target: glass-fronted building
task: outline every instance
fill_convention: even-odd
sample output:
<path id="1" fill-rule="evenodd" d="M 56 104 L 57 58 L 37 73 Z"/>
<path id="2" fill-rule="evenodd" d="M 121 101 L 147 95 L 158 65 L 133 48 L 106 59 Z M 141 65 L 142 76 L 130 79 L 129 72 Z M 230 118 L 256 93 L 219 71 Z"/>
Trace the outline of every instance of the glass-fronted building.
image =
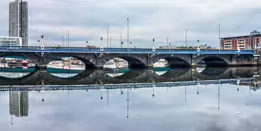
<path id="1" fill-rule="evenodd" d="M 14 46 L 22 46 L 22 38 L 18 37 L 8 37 L 0 36 L 0 46 L 11 46 L 9 47 Z"/>

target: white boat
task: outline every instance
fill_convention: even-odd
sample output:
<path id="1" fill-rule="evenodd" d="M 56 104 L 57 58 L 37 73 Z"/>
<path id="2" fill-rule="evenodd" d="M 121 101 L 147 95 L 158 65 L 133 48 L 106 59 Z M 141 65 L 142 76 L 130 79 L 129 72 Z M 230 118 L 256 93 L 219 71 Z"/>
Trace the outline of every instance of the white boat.
<path id="1" fill-rule="evenodd" d="M 59 69 L 63 69 L 64 64 L 63 63 L 62 61 L 54 61 L 50 62 L 47 66 L 47 68 L 54 68 Z"/>
<path id="2" fill-rule="evenodd" d="M 115 58 L 113 59 L 116 64 L 117 68 L 124 68 L 128 67 L 128 62 L 122 59 L 119 58 Z"/>
<path id="3" fill-rule="evenodd" d="M 156 68 L 164 68 L 168 67 L 168 61 L 164 59 L 160 59 L 159 61 L 153 64 L 153 67 Z"/>
<path id="4" fill-rule="evenodd" d="M 117 66 L 114 60 L 110 60 L 107 62 L 106 63 L 103 67 L 105 69 L 117 69 Z"/>
<path id="5" fill-rule="evenodd" d="M 158 75 L 162 75 L 168 72 L 170 69 L 168 66 L 168 61 L 164 59 L 160 59 L 159 61 L 153 64 L 153 68 L 154 72 Z"/>
<path id="6" fill-rule="evenodd" d="M 73 70 L 85 70 L 85 65 L 80 65 L 70 64 L 70 69 Z"/>
<path id="7" fill-rule="evenodd" d="M 122 59 L 117 58 L 113 58 L 115 59 L 110 60 L 107 62 L 106 63 L 103 67 L 105 70 L 116 69 L 128 68 L 128 62 Z"/>

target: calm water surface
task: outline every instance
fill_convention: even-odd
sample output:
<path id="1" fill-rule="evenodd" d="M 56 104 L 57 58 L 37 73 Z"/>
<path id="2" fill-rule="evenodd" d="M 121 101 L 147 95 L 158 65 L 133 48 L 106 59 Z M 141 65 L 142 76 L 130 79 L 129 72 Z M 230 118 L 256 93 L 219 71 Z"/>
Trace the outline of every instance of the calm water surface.
<path id="1" fill-rule="evenodd" d="M 225 84 L 211 84 L 207 85 L 180 86 L 172 87 L 163 87 L 131 89 L 117 89 L 85 90 L 41 91 L 0 91 L 0 121 L 1 131 L 85 131 L 142 131 L 234 131 L 260 131 L 261 127 L 260 123 L 261 117 L 261 90 L 251 90 L 249 85 Z"/>

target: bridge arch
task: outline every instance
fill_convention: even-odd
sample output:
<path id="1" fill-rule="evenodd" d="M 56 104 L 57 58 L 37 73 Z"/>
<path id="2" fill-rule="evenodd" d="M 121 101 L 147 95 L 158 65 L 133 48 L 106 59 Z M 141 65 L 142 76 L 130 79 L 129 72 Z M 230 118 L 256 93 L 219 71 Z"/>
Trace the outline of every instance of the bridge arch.
<path id="1" fill-rule="evenodd" d="M 158 62 L 160 59 L 164 59 L 168 61 L 169 65 L 169 66 L 174 67 L 190 67 L 191 63 L 191 56 L 189 55 L 155 55 L 157 56 L 153 56 L 151 60 L 152 63 Z"/>
<path id="2" fill-rule="evenodd" d="M 147 65 L 147 59 L 146 55 L 113 55 L 109 54 L 109 55 L 104 54 L 101 58 L 100 56 L 100 64 L 101 62 L 103 66 L 107 61 L 108 61 L 115 58 L 119 58 L 123 59 L 127 61 L 129 65 L 129 68 L 145 68 Z"/>
<path id="3" fill-rule="evenodd" d="M 227 66 L 231 64 L 230 58 L 229 56 L 217 55 L 199 55 L 201 56 L 197 56 L 195 59 L 195 63 L 198 65 L 201 64 L 205 64 L 207 66 Z"/>
<path id="4" fill-rule="evenodd" d="M 75 54 L 69 54 L 71 55 L 65 54 L 59 54 L 51 55 L 53 54 L 49 54 L 45 55 L 45 60 L 47 60 L 43 63 L 49 64 L 51 61 L 56 60 L 61 60 L 63 56 L 64 57 L 72 57 L 77 59 L 81 61 L 85 64 L 85 69 L 89 69 L 87 68 L 93 69 L 94 65 L 94 63 L 93 63 L 91 58 L 85 57 L 81 55 Z"/>

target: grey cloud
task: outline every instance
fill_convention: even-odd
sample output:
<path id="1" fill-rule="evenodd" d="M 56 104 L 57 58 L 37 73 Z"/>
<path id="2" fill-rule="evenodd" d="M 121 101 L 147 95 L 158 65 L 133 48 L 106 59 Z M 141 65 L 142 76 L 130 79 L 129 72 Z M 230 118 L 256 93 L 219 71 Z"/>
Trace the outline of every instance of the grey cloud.
<path id="1" fill-rule="evenodd" d="M 132 1 L 121 1 L 117 0 L 113 1 L 108 0 L 98 1 L 87 0 L 87 1 L 82 0 L 78 1 L 68 0 L 65 1 L 59 0 L 54 1 L 50 0 L 41 1 L 37 0 L 27 0 L 30 8 L 29 12 L 30 16 L 29 25 L 30 23 L 30 45 L 34 45 L 34 41 L 37 41 L 39 34 L 46 34 L 48 43 L 45 44 L 50 45 L 59 41 L 60 41 L 62 35 L 66 35 L 67 30 L 71 30 L 74 34 L 71 39 L 76 44 L 87 39 L 91 41 L 95 45 L 99 46 L 99 36 L 106 36 L 106 29 L 107 23 L 111 25 L 111 37 L 118 39 L 122 32 L 125 37 L 126 35 L 126 17 L 130 18 L 130 33 L 132 41 L 141 47 L 151 47 L 151 39 L 155 37 L 159 43 L 164 44 L 167 36 L 174 43 L 182 43 L 184 40 L 184 30 L 189 28 L 189 33 L 188 42 L 196 44 L 195 41 L 199 39 L 202 44 L 209 44 L 214 46 L 218 46 L 218 33 L 217 24 L 221 24 L 221 36 L 223 37 L 227 36 L 244 35 L 255 29 L 260 29 L 259 21 L 260 13 L 259 15 L 260 10 L 258 6 L 259 2 L 253 0 L 249 1 L 244 0 L 238 1 L 231 1 L 221 2 L 217 0 L 208 1 L 204 0 L 198 0 L 174 1 L 170 0 L 154 1 L 145 0 L 141 1 L 136 0 Z M 3 27 L 0 30 L 0 35 L 8 35 L 8 0 L 5 0 L 0 3 L 0 10 L 5 14 L 0 16 L 0 23 Z M 77 46 L 84 46 L 83 43 Z"/>

